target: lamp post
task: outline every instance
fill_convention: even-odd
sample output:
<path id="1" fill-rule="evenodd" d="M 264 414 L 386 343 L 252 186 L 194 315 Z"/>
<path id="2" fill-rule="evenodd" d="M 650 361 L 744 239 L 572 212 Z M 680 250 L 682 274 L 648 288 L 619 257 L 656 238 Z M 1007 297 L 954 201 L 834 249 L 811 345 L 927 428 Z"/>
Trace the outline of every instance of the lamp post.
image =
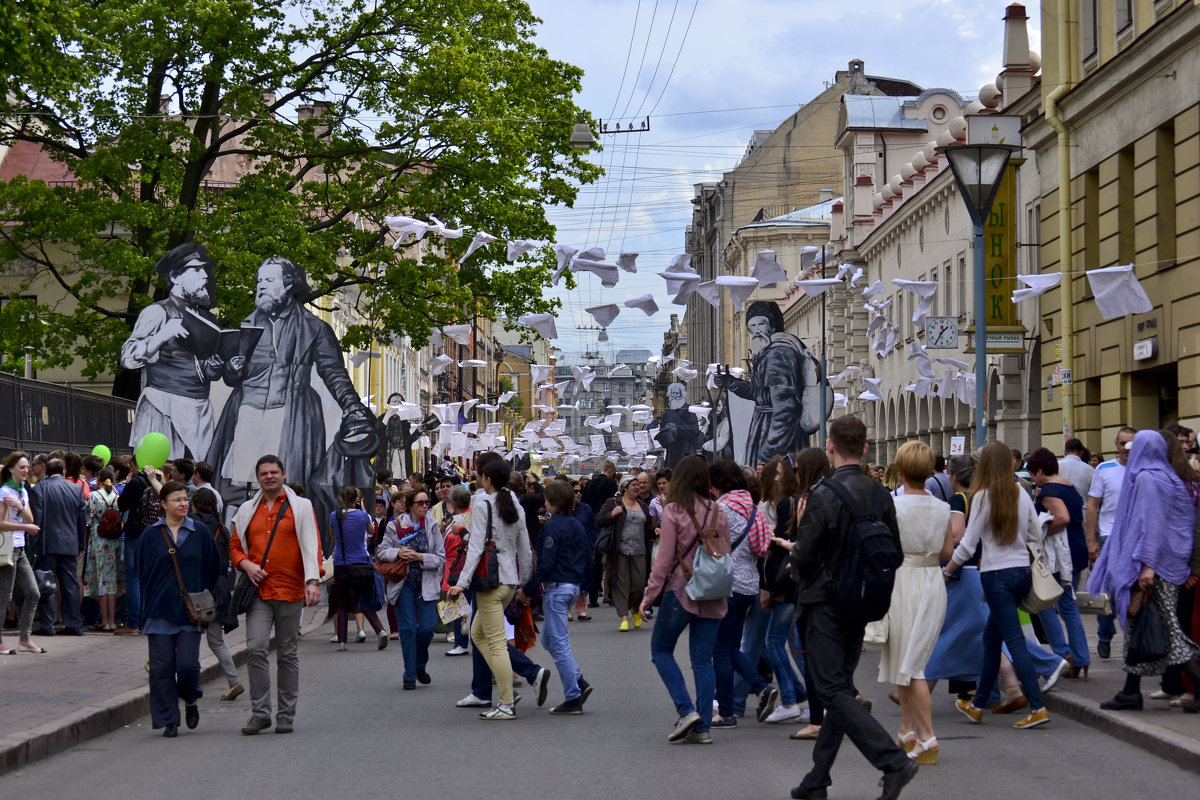
<path id="1" fill-rule="evenodd" d="M 984 228 L 1003 175 L 1011 155 L 1021 149 L 1019 145 L 981 143 L 941 146 L 936 150 L 946 155 L 956 184 L 966 206 L 973 225 L 974 239 L 975 371 L 976 375 L 975 402 L 976 448 L 980 447 L 987 441 L 985 401 L 987 382 L 986 309 L 985 278 Z"/>

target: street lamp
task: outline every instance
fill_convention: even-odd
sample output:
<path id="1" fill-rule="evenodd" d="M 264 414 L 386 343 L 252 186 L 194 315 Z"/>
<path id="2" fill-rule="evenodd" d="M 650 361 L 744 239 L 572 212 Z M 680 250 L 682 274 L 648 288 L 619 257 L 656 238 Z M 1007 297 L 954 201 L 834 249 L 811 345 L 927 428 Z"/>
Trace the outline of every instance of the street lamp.
<path id="1" fill-rule="evenodd" d="M 947 156 L 957 188 L 967 207 L 973 226 L 974 237 L 975 329 L 975 370 L 976 374 L 975 401 L 976 447 L 981 447 L 986 441 L 985 397 L 987 385 L 986 362 L 986 317 L 984 227 L 1009 160 L 1013 153 L 1021 149 L 1019 145 L 981 143 L 942 146 L 935 149 Z"/>

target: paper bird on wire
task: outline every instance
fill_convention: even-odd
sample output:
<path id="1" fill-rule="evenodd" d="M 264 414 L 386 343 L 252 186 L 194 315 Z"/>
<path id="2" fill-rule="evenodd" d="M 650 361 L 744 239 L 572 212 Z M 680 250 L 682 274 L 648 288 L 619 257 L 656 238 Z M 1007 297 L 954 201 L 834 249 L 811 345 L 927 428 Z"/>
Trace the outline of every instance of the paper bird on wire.
<path id="1" fill-rule="evenodd" d="M 618 256 L 617 263 L 618 267 L 626 272 L 633 273 L 637 272 L 636 260 L 639 254 L 635 252 L 623 252 Z"/>
<path id="2" fill-rule="evenodd" d="M 385 217 L 385 223 L 396 235 L 396 240 L 393 245 L 393 249 L 399 248 L 405 237 L 410 233 L 415 234 L 415 241 L 420 242 L 429 228 L 429 223 L 408 216 L 398 215 Z"/>
<path id="3" fill-rule="evenodd" d="M 432 222 L 427 228 L 428 232 L 439 236 L 445 239 L 457 239 L 463 236 L 463 229 L 452 229 L 447 227 L 446 224 L 434 216 L 430 215 Z"/>
<path id="4" fill-rule="evenodd" d="M 630 308 L 634 308 L 642 310 L 648 316 L 653 316 L 659 309 L 652 294 L 645 294 L 639 296 L 630 298 L 624 301 L 624 306 Z"/>
<path id="5" fill-rule="evenodd" d="M 1043 294 L 1059 284 L 1062 278 L 1061 272 L 1033 275 L 1017 275 L 1016 278 L 1028 288 L 1014 289 L 1012 296 L 1012 302 L 1019 303 Z"/>
<path id="6" fill-rule="evenodd" d="M 465 262 L 477 249 L 500 240 L 496 237 L 488 233 L 480 231 L 474 234 L 466 252 L 460 260 L 460 263 Z"/>
<path id="7" fill-rule="evenodd" d="M 750 273 L 757 281 L 760 287 L 787 280 L 786 270 L 777 262 L 775 250 L 765 249 L 756 254 L 755 264 Z"/>

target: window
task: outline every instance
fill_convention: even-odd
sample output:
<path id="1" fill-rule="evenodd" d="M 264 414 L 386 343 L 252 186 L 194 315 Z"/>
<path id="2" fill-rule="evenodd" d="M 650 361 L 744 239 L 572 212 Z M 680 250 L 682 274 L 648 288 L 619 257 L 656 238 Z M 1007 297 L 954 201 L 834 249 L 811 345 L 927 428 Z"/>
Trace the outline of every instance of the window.
<path id="1" fill-rule="evenodd" d="M 1134 188 L 1134 150 L 1131 146 L 1122 149 L 1118 154 L 1118 198 L 1118 264 L 1135 263 Z"/>
<path id="2" fill-rule="evenodd" d="M 939 284 L 938 290 L 933 294 L 929 315 L 937 317 L 939 308 L 939 295 L 948 288 Z M 931 270 L 929 279 L 935 282 L 938 281 L 939 274 L 938 267 L 934 266 Z"/>
<path id="3" fill-rule="evenodd" d="M 957 303 L 959 316 L 965 315 L 967 306 L 967 277 L 966 258 L 965 254 L 960 254 L 958 258 L 958 282 Z"/>
<path id="4" fill-rule="evenodd" d="M 1158 129 L 1156 136 L 1155 151 L 1155 168 L 1157 267 L 1159 270 L 1174 266 L 1177 257 L 1176 244 L 1176 186 L 1175 163 L 1175 134 L 1173 126 L 1169 125 Z"/>
<path id="5" fill-rule="evenodd" d="M 1080 52 L 1085 62 L 1095 57 L 1097 52 L 1097 38 L 1096 31 L 1097 17 L 1096 0 L 1080 0 L 1080 29 L 1081 43 Z M 1119 4 L 1123 0 L 1118 0 Z"/>
<path id="6" fill-rule="evenodd" d="M 1133 0 L 1114 0 L 1114 25 L 1116 33 L 1120 36 L 1123 33 L 1130 27 L 1133 21 Z"/>
<path id="7" fill-rule="evenodd" d="M 600 390 L 606 392 L 611 391 L 611 381 L 605 380 L 600 382 Z"/>

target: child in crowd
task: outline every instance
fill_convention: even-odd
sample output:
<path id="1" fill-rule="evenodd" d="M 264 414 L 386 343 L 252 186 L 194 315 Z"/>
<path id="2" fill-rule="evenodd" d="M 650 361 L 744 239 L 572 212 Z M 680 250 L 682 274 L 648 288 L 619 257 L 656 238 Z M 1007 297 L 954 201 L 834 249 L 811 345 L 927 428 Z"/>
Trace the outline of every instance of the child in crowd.
<path id="1" fill-rule="evenodd" d="M 571 650 L 568 629 L 568 611 L 572 608 L 579 593 L 591 552 L 588 535 L 581 524 L 570 515 L 575 503 L 574 490 L 568 482 L 554 480 L 546 486 L 544 498 L 550 517 L 542 529 L 535 574 L 516 594 L 517 601 L 527 605 L 540 584 L 544 588 L 542 645 L 553 657 L 563 686 L 565 702 L 551 709 L 551 714 L 572 715 L 582 714 L 584 703 L 591 692 L 591 687 L 582 677 Z"/>

